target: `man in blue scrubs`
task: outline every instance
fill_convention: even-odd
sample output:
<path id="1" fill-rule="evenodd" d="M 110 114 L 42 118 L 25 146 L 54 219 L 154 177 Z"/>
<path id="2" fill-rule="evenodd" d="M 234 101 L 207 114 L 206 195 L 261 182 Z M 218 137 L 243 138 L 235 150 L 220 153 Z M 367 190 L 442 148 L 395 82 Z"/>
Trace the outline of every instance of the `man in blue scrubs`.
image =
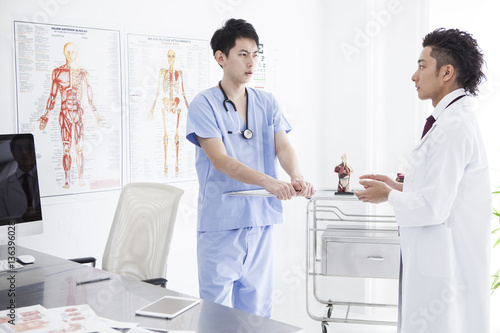
<path id="1" fill-rule="evenodd" d="M 272 237 L 272 226 L 283 221 L 282 205 L 280 200 L 288 200 L 295 196 L 310 197 L 314 192 L 313 186 L 302 177 L 296 154 L 287 137 L 291 127 L 280 111 L 277 101 L 271 93 L 245 87 L 251 79 L 257 64 L 259 39 L 254 27 L 244 20 L 231 19 L 211 37 L 211 46 L 216 60 L 223 70 L 223 76 L 219 84 L 198 94 L 190 104 L 187 117 L 187 139 L 196 145 L 196 166 L 199 182 L 198 215 L 198 262 L 200 293 L 201 298 L 270 318 L 272 307 L 273 262 Z M 272 197 L 240 196 L 228 196 L 223 193 L 262 188 L 275 195 Z M 277 160 L 290 177 L 290 181 L 277 180 Z"/>

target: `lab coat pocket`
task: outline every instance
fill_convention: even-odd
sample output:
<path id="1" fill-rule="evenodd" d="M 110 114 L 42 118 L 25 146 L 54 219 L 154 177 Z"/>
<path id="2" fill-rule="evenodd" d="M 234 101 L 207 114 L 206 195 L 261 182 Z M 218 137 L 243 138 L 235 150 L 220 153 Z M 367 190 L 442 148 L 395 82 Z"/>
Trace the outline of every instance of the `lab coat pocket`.
<path id="1" fill-rule="evenodd" d="M 405 180 L 409 179 L 413 180 L 415 184 L 419 184 L 421 176 L 425 174 L 425 168 L 427 161 L 428 157 L 429 145 L 429 141 L 428 137 L 432 133 L 428 133 L 411 153 L 408 163 L 408 170 L 406 171 Z M 415 177 L 408 177 L 408 173 L 410 173 L 410 171 L 414 171 Z"/>
<path id="2" fill-rule="evenodd" d="M 419 273 L 423 276 L 446 278 L 451 276 L 453 258 L 452 253 L 453 249 L 452 244 L 452 238 L 450 229 L 444 225 L 420 227 L 419 229 L 419 237 L 416 238 L 416 244 L 418 267 Z"/>

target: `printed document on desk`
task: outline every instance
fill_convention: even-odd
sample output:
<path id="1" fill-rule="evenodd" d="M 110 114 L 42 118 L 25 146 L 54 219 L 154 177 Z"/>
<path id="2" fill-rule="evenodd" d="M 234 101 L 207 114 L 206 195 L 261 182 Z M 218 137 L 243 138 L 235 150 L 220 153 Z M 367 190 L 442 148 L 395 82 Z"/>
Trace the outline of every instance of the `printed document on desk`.
<path id="1" fill-rule="evenodd" d="M 270 197 L 276 197 L 276 195 L 271 193 L 264 189 L 257 189 L 253 190 L 248 190 L 236 191 L 224 193 L 224 195 L 235 196 L 251 196 Z"/>
<path id="2" fill-rule="evenodd" d="M 70 332 L 74 331 L 83 332 L 98 332 L 102 333 L 111 332 L 117 332 L 100 320 L 100 319 L 88 304 L 82 305 L 78 305 L 47 309 L 40 305 L 29 306 L 18 308 L 13 315 L 10 310 L 0 311 L 0 332 L 14 333 L 25 332 L 35 333 L 56 332 Z"/>

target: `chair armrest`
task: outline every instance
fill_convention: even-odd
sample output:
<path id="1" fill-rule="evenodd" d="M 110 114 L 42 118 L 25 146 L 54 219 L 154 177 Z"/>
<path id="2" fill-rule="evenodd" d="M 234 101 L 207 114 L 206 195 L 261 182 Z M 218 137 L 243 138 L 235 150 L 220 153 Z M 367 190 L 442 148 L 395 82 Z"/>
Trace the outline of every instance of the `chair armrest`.
<path id="1" fill-rule="evenodd" d="M 164 288 L 166 288 L 167 279 L 161 278 L 154 278 L 150 279 L 147 279 L 142 281 L 144 282 L 155 285 L 158 285 Z"/>
<path id="2" fill-rule="evenodd" d="M 82 264 L 86 264 L 91 263 L 93 268 L 94 267 L 96 266 L 96 261 L 97 259 L 93 257 L 81 257 L 83 258 L 78 258 L 68 259 L 71 261 Z"/>

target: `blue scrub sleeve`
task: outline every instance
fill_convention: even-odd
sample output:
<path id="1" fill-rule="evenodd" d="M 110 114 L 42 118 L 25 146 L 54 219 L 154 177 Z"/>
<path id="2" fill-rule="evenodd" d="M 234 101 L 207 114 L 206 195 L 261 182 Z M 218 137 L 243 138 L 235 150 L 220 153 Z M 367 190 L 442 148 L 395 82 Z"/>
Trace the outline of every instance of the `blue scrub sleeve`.
<path id="1" fill-rule="evenodd" d="M 273 120 L 274 129 L 274 133 L 276 133 L 282 130 L 285 130 L 287 134 L 291 131 L 292 127 L 284 116 L 281 111 L 278 103 L 275 97 L 271 95 L 272 96 Z"/>
<path id="2" fill-rule="evenodd" d="M 192 101 L 189 106 L 187 117 L 186 138 L 192 143 L 200 147 L 197 137 L 208 138 L 222 138 L 220 130 L 214 114 L 213 106 L 207 98 L 203 95 L 199 94 Z"/>

